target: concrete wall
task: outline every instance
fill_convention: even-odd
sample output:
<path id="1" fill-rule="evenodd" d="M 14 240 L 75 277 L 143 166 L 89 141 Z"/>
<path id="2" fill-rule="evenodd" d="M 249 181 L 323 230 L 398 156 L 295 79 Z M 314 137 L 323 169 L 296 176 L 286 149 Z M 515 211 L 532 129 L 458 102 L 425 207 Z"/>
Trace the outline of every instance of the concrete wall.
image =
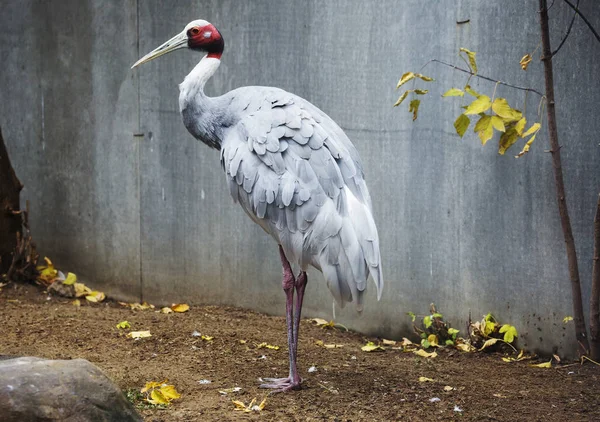
<path id="1" fill-rule="evenodd" d="M 280 315 L 284 309 L 276 245 L 230 201 L 217 153 L 195 141 L 182 125 L 178 110 L 178 84 L 200 57 L 183 50 L 130 71 L 132 62 L 176 33 L 191 19 L 201 17 L 214 23 L 225 36 L 226 50 L 221 67 L 207 89 L 212 96 L 243 85 L 276 85 L 311 100 L 335 119 L 354 141 L 364 161 L 381 238 L 386 287 L 380 303 L 371 292 L 362 317 L 350 306 L 336 312 L 337 320 L 357 330 L 394 337 L 409 333 L 408 311 L 425 314 L 431 301 L 460 329 L 470 313 L 476 318 L 488 312 L 518 327 L 523 347 L 570 354 L 575 350 L 572 328 L 564 329 L 561 318 L 572 313 L 566 260 L 554 192 L 553 176 L 545 129 L 526 158 L 499 157 L 493 144 L 483 148 L 472 131 L 461 141 L 451 126 L 463 101 L 438 97 L 450 86 L 464 86 L 466 74 L 431 63 L 422 71 L 436 79 L 422 105 L 419 119 L 413 123 L 405 108 L 393 109 L 396 82 L 404 71 L 417 70 L 432 57 L 461 65 L 456 53 L 461 46 L 477 51 L 481 73 L 543 91 L 542 66 L 536 59 L 525 74 L 517 64 L 521 56 L 534 50 L 539 42 L 536 2 L 458 0 L 453 2 L 393 1 L 161 1 L 155 0 L 93 1 L 0 0 L 0 121 L 15 168 L 26 187 L 21 196 L 31 202 L 33 232 L 42 253 L 115 298 L 163 303 L 176 302 L 229 304 Z M 589 296 L 593 210 L 600 183 L 600 120 L 597 116 L 600 99 L 600 47 L 579 19 L 555 61 L 558 119 L 572 222 L 576 237 L 586 304 Z M 331 317 L 333 303 L 320 274 L 312 272 L 309 279 L 305 315 Z M 570 20 L 571 12 L 558 1 L 551 11 L 552 41 L 556 47 Z M 521 105 L 526 100 L 530 119 L 534 119 L 539 98 L 500 86 L 495 93 Z M 589 2 L 582 2 L 585 14 L 600 28 L 600 11 Z M 473 79 L 473 88 L 491 94 L 495 84 Z"/>

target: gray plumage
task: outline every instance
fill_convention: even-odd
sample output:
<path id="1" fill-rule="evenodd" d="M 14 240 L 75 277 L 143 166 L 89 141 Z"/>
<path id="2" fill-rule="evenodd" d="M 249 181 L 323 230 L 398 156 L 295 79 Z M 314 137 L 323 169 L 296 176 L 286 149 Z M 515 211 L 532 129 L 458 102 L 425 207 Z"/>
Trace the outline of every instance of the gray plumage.
<path id="1" fill-rule="evenodd" d="M 239 203 L 247 214 L 282 246 L 288 261 L 297 264 L 304 272 L 310 264 L 323 273 L 330 291 L 341 306 L 346 302 L 355 301 L 359 310 L 362 309 L 363 296 L 369 274 L 373 278 L 380 299 L 383 283 L 378 233 L 372 216 L 371 202 L 359 156 L 354 146 L 338 125 L 324 113 L 306 100 L 277 88 L 253 86 L 236 89 L 221 96 L 212 98 L 204 95 L 202 87 L 218 66 L 211 67 L 210 59 L 204 58 L 180 86 L 180 106 L 185 126 L 197 138 L 209 146 L 220 150 L 221 161 L 231 196 Z"/>

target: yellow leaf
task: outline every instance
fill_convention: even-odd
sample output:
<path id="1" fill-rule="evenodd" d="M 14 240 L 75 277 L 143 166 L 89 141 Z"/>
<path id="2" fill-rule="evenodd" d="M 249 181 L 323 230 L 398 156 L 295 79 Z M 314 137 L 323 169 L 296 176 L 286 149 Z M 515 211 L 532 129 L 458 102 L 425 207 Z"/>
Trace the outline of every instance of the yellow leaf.
<path id="1" fill-rule="evenodd" d="M 471 352 L 475 351 L 475 349 L 472 345 L 465 343 L 459 343 L 455 345 L 457 348 L 465 352 Z"/>
<path id="2" fill-rule="evenodd" d="M 344 346 L 343 344 L 323 344 L 323 348 L 324 347 L 328 349 L 340 348 Z"/>
<path id="3" fill-rule="evenodd" d="M 401 77 L 397 85 L 397 89 L 403 85 L 416 77 L 416 75 L 412 72 L 405 72 Z"/>
<path id="4" fill-rule="evenodd" d="M 181 397 L 182 396 L 178 393 L 173 385 L 164 385 L 159 388 L 159 390 L 164 397 L 169 401 L 176 399 Z"/>
<path id="5" fill-rule="evenodd" d="M 92 291 L 86 286 L 82 283 L 79 283 L 75 282 L 74 285 L 75 295 L 78 299 L 80 297 L 89 295 Z"/>
<path id="6" fill-rule="evenodd" d="M 516 130 L 516 124 L 515 127 L 511 127 L 505 131 L 501 136 L 499 142 L 499 149 L 498 151 L 500 155 L 504 155 L 505 152 L 517 141 L 519 136 Z"/>
<path id="7" fill-rule="evenodd" d="M 442 97 L 451 97 L 458 96 L 462 97 L 464 96 L 464 92 L 462 90 L 455 88 L 451 88 L 442 95 Z"/>
<path id="8" fill-rule="evenodd" d="M 214 338 L 213 336 L 203 335 L 201 335 L 201 339 L 205 341 L 211 342 Z M 278 350 L 278 346 L 277 349 L 274 350 Z M 268 345 L 267 346 L 268 348 Z"/>
<path id="9" fill-rule="evenodd" d="M 435 334 L 430 334 L 427 339 L 430 344 L 431 347 L 439 347 L 438 338 Z"/>
<path id="10" fill-rule="evenodd" d="M 461 114 L 456 120 L 454 123 L 454 126 L 458 135 L 459 134 L 460 137 L 464 137 L 463 136 L 470 124 L 470 120 L 465 114 Z"/>
<path id="11" fill-rule="evenodd" d="M 529 365 L 533 367 L 544 368 L 551 368 L 552 366 L 551 364 L 552 360 L 549 361 L 544 363 L 536 364 L 531 364 Z"/>
<path id="12" fill-rule="evenodd" d="M 154 305 L 150 305 L 146 302 L 145 302 L 141 304 L 139 303 L 131 303 L 127 304 L 127 303 L 123 306 L 128 306 L 133 310 L 141 310 L 154 309 L 155 306 Z"/>
<path id="13" fill-rule="evenodd" d="M 128 329 L 132 327 L 128 321 L 120 321 L 116 326 L 117 329 Z"/>
<path id="14" fill-rule="evenodd" d="M 189 305 L 185 304 L 173 304 L 171 307 L 171 309 L 175 312 L 181 313 L 189 311 L 190 308 Z"/>
<path id="15" fill-rule="evenodd" d="M 382 339 L 382 343 L 385 345 L 391 346 L 396 345 L 397 342 L 392 340 Z"/>
<path id="16" fill-rule="evenodd" d="M 573 317 L 571 316 L 567 316 L 563 318 L 563 323 L 565 323 L 565 324 L 571 321 L 573 321 Z"/>
<path id="17" fill-rule="evenodd" d="M 489 139 L 493 138 L 493 129 L 491 116 L 487 115 L 483 115 L 479 120 L 475 126 L 474 131 L 478 133 L 479 138 L 481 139 L 482 145 L 485 145 Z"/>
<path id="18" fill-rule="evenodd" d="M 409 105 L 409 112 L 413 112 L 413 116 L 412 120 L 414 121 L 417 119 L 418 113 L 418 109 L 420 104 L 420 100 L 416 99 L 415 99 L 411 101 Z"/>
<path id="19" fill-rule="evenodd" d="M 476 97 L 477 98 L 481 96 L 482 95 L 472 89 L 470 85 L 466 85 L 464 89 L 465 91 L 466 92 L 472 96 Z"/>
<path id="20" fill-rule="evenodd" d="M 525 57 L 524 55 L 520 61 L 520 63 L 522 70 L 526 71 L 528 66 L 532 60 L 532 56 L 530 54 L 526 54 Z"/>
<path id="21" fill-rule="evenodd" d="M 70 272 L 69 271 L 65 279 L 62 283 L 65 285 L 70 285 L 74 284 L 77 280 L 77 278 L 75 274 Z"/>
<path id="22" fill-rule="evenodd" d="M 46 266 L 38 266 L 37 268 L 40 273 L 38 279 L 46 284 L 50 284 L 57 278 L 58 272 L 54 267 L 52 262 L 49 258 L 45 257 Z"/>
<path id="23" fill-rule="evenodd" d="M 105 294 L 102 292 L 96 291 L 92 291 L 85 297 L 87 301 L 94 302 L 100 302 L 104 300 L 105 298 Z"/>
<path id="24" fill-rule="evenodd" d="M 72 304 L 77 307 L 80 307 L 81 305 L 81 303 L 79 299 L 76 299 L 72 301 Z"/>
<path id="25" fill-rule="evenodd" d="M 523 133 L 522 137 L 526 137 L 532 134 L 537 132 L 541 128 L 541 124 L 539 123 L 535 123 L 524 133 Z"/>
<path id="26" fill-rule="evenodd" d="M 263 342 L 258 345 L 257 346 L 258 349 L 265 348 L 273 350 L 279 350 L 279 348 L 281 347 L 272 345 L 265 343 L 267 342 Z"/>
<path id="27" fill-rule="evenodd" d="M 503 132 L 505 132 L 505 125 L 502 119 L 497 116 L 492 116 L 491 119 L 492 126 L 498 131 Z"/>
<path id="28" fill-rule="evenodd" d="M 416 89 L 413 92 L 416 94 L 420 95 L 424 95 L 428 93 L 429 92 L 428 90 Z"/>
<path id="29" fill-rule="evenodd" d="M 246 406 L 243 402 L 236 400 L 232 400 L 232 403 L 236 406 L 235 410 L 248 411 Z"/>
<path id="30" fill-rule="evenodd" d="M 152 336 L 150 332 L 151 331 L 145 330 L 147 331 L 133 331 L 127 334 L 127 338 L 128 337 L 135 339 L 151 337 Z"/>
<path id="31" fill-rule="evenodd" d="M 265 408 L 266 404 L 266 397 L 265 397 L 258 406 L 259 410 L 263 410 Z"/>
<path id="32" fill-rule="evenodd" d="M 376 344 L 372 342 L 368 342 L 365 346 L 361 347 L 361 350 L 365 352 L 381 351 L 385 350 L 382 346 L 376 345 Z"/>
<path id="33" fill-rule="evenodd" d="M 415 74 L 415 77 L 422 79 L 424 81 L 429 82 L 434 81 L 434 79 L 430 77 L 422 75 L 423 74 Z"/>
<path id="34" fill-rule="evenodd" d="M 246 344 L 247 342 L 247 340 L 239 340 L 239 343 L 242 344 Z"/>
<path id="35" fill-rule="evenodd" d="M 160 309 L 160 312 L 164 314 L 173 313 L 174 311 L 169 307 L 164 307 Z"/>
<path id="36" fill-rule="evenodd" d="M 160 386 L 164 384 L 166 384 L 167 380 L 162 381 L 164 382 L 147 382 L 144 387 L 139 391 L 142 393 L 146 393 L 146 392 L 151 390 L 152 389 Z"/>
<path id="37" fill-rule="evenodd" d="M 405 100 L 409 93 L 409 91 L 405 91 L 399 98 L 393 106 L 395 107 L 399 105 Z"/>
<path id="38" fill-rule="evenodd" d="M 169 402 L 166 397 L 162 394 L 160 390 L 154 389 L 150 392 L 150 398 L 146 399 L 149 403 L 154 404 L 168 405 L 170 403 Z"/>
<path id="39" fill-rule="evenodd" d="M 474 74 L 478 74 L 477 73 L 476 54 L 476 52 L 473 52 L 465 48 L 460 48 L 460 52 L 465 52 L 468 57 L 469 64 Z"/>
<path id="40" fill-rule="evenodd" d="M 514 158 L 518 158 L 529 152 L 531 144 L 532 144 L 536 137 L 537 133 L 533 135 L 523 148 L 522 151 Z"/>
<path id="41" fill-rule="evenodd" d="M 454 390 L 454 387 L 448 385 L 443 387 L 444 391 L 448 392 Z"/>
<path id="42" fill-rule="evenodd" d="M 488 110 L 492 105 L 490 97 L 484 95 L 480 95 L 477 99 L 472 102 L 467 108 L 464 114 L 469 115 L 482 113 Z"/>
<path id="43" fill-rule="evenodd" d="M 520 135 L 518 136 L 522 136 L 523 130 L 526 124 L 526 118 L 523 117 L 518 121 L 514 127 L 515 131 Z"/>
<path id="44" fill-rule="evenodd" d="M 434 352 L 429 353 L 422 349 L 417 350 L 413 351 L 413 353 L 419 356 L 429 358 L 433 358 L 437 357 L 437 352 L 434 351 Z"/>
<path id="45" fill-rule="evenodd" d="M 497 338 L 491 338 L 484 342 L 483 346 L 479 349 L 480 351 L 495 344 L 498 340 Z"/>
<path id="46" fill-rule="evenodd" d="M 493 333 L 496 327 L 496 323 L 490 320 L 484 320 L 485 323 L 483 327 L 483 332 L 485 336 L 487 336 L 492 333 Z"/>
<path id="47" fill-rule="evenodd" d="M 328 323 L 329 322 L 324 319 L 318 318 L 314 318 L 309 320 L 313 322 L 318 326 L 320 326 L 328 324 Z"/>
<path id="48" fill-rule="evenodd" d="M 515 121 L 519 120 L 523 116 L 521 112 L 510 107 L 506 99 L 502 98 L 496 98 L 492 105 L 492 110 L 499 116 L 504 119 L 508 121 Z"/>
<path id="49" fill-rule="evenodd" d="M 511 362 L 516 361 L 516 359 L 509 357 L 502 357 L 502 360 L 505 362 Z"/>
<path id="50" fill-rule="evenodd" d="M 422 376 L 420 377 L 419 378 L 419 382 L 434 382 L 434 380 L 430 378 Z"/>

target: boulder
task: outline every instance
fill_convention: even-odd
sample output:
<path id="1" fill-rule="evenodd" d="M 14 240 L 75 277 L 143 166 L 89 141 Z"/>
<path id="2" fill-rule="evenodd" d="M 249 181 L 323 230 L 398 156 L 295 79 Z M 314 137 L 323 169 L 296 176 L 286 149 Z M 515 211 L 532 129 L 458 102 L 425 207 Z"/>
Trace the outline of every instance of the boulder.
<path id="1" fill-rule="evenodd" d="M 89 421 L 99 422 L 108 421 L 142 421 L 142 419 L 115 384 L 97 367 L 84 359 L 66 360 L 49 360 L 32 357 L 21 357 L 0 361 L 0 419 L 5 422 L 54 421 L 80 422 Z"/>

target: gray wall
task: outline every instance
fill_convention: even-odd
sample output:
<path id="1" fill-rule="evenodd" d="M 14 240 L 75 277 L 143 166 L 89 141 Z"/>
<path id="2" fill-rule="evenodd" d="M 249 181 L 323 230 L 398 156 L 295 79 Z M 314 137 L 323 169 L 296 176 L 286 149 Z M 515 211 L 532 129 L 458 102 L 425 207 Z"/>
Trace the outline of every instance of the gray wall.
<path id="1" fill-rule="evenodd" d="M 566 259 L 554 193 L 553 176 L 545 129 L 526 158 L 499 157 L 493 144 L 483 148 L 473 132 L 459 140 L 451 126 L 462 100 L 438 98 L 450 86 L 463 86 L 466 75 L 431 63 L 423 71 L 437 80 L 423 101 L 419 119 L 413 123 L 404 105 L 394 110 L 395 85 L 402 72 L 418 69 L 432 57 L 461 64 L 455 52 L 462 46 L 478 52 L 480 73 L 544 90 L 540 63 L 536 59 L 525 74 L 517 61 L 539 44 L 536 1 L 312 1 L 84 1 L 0 0 L 0 121 L 17 173 L 26 186 L 22 198 L 31 201 L 33 233 L 42 253 L 114 298 L 162 303 L 176 302 L 229 304 L 280 315 L 284 307 L 276 245 L 230 201 L 216 152 L 195 141 L 184 129 L 178 111 L 178 84 L 201 56 L 183 50 L 130 71 L 132 62 L 181 30 L 188 21 L 200 17 L 215 23 L 227 42 L 222 66 L 207 88 L 213 96 L 242 85 L 275 85 L 309 99 L 333 117 L 354 141 L 364 161 L 380 233 L 386 286 L 381 303 L 371 291 L 362 317 L 350 306 L 335 312 L 338 321 L 357 330 L 393 337 L 410 333 L 407 311 L 425 314 L 431 301 L 460 329 L 471 312 L 475 319 L 488 312 L 518 327 L 524 347 L 568 354 L 575 352 L 572 326 L 565 330 L 561 319 L 572 312 Z M 600 100 L 600 47 L 579 19 L 555 62 L 558 120 L 571 213 L 578 249 L 586 304 L 589 296 L 593 210 L 600 183 L 600 121 L 597 117 Z M 318 272 L 310 275 L 305 315 L 331 317 L 333 302 Z M 571 12 L 558 1 L 551 11 L 552 41 L 556 47 L 570 20 Z M 600 13 L 591 0 L 581 1 L 584 13 L 600 28 Z M 496 94 L 522 105 L 525 94 L 499 86 Z M 495 84 L 473 79 L 474 89 L 490 93 Z M 538 98 L 530 94 L 526 103 L 533 120 Z"/>

